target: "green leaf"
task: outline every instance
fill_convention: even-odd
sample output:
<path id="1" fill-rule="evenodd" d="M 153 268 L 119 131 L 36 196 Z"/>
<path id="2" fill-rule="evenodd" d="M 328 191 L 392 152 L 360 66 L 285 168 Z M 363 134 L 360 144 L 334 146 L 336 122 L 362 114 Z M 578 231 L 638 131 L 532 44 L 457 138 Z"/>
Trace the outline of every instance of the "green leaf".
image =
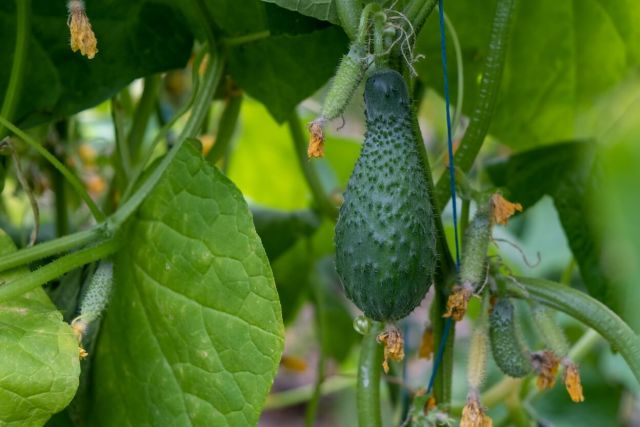
<path id="1" fill-rule="evenodd" d="M 136 78 L 184 66 L 191 52 L 192 40 L 191 32 L 177 7 L 168 1 L 139 0 L 135 1 L 121 0 L 88 3 L 87 12 L 97 38 L 99 52 L 91 61 L 70 50 L 65 3 L 46 0 L 33 0 L 32 13 L 32 29 L 22 91 L 16 114 L 17 122 L 23 126 L 29 126 L 63 117 L 93 106 L 108 98 Z M 0 94 L 5 92 L 11 68 L 16 32 L 14 1 L 0 2 L 0 52 L 6 53 L 0 57 Z"/>
<path id="2" fill-rule="evenodd" d="M 311 95 L 326 83 L 334 73 L 340 58 L 347 50 L 348 39 L 339 27 L 329 27 L 324 29 L 298 35 L 282 34 L 240 45 L 234 48 L 230 54 L 229 65 L 231 73 L 240 86 L 249 94 L 264 104 L 277 122 L 283 123 L 298 103 Z"/>
<path id="3" fill-rule="evenodd" d="M 290 10 L 295 11 L 301 14 L 322 20 L 328 21 L 335 24 L 339 24 L 339 22 L 334 0 L 263 0 L 263 1 L 276 4 L 281 7 Z"/>
<path id="4" fill-rule="evenodd" d="M 268 258 L 272 262 L 294 245 L 299 239 L 311 236 L 320 225 L 320 219 L 314 211 L 310 210 L 286 211 L 256 206 L 251 206 L 254 224 L 257 232 L 260 237 Z"/>
<path id="5" fill-rule="evenodd" d="M 115 284 L 111 304 L 102 325 L 95 362 L 92 422 L 97 425 L 255 425 L 274 378 L 283 347 L 283 327 L 280 306 L 271 270 L 242 194 L 224 175 L 202 158 L 196 145 L 188 142 L 177 155 L 157 186 L 140 207 L 126 232 L 127 245 L 115 258 Z"/>
<path id="6" fill-rule="evenodd" d="M 40 288 L 13 300 L 0 304 L 0 425 L 41 426 L 55 413 L 66 407 L 73 398 L 79 383 L 80 368 L 78 343 L 69 325 L 62 320 L 62 316 L 57 310 L 44 291 Z M 0 256 L 16 251 L 11 240 L 4 232 L 0 230 Z M 0 282 L 12 280 L 29 273 L 26 267 L 0 274 Z"/>
<path id="7" fill-rule="evenodd" d="M 508 51 L 499 99 L 490 130 L 502 143 L 521 148 L 557 141 L 595 136 L 579 125 L 579 118 L 600 96 L 604 95 L 640 64 L 640 29 L 636 24 L 640 19 L 640 4 L 634 0 L 590 1 L 567 1 L 541 0 L 534 2 L 520 2 Z M 464 56 L 464 111 L 468 115 L 475 106 L 482 63 L 487 52 L 491 21 L 496 1 L 482 2 L 467 0 L 449 3 L 446 10 L 458 33 Z M 439 59 L 439 41 L 437 16 L 431 16 L 420 38 L 418 50 L 427 54 L 427 59 L 417 64 L 420 76 L 438 91 L 442 92 L 442 74 Z M 455 97 L 456 68 L 451 54 L 450 80 Z"/>
<path id="8" fill-rule="evenodd" d="M 597 148 L 594 142 L 566 142 L 522 152 L 489 167 L 488 172 L 494 184 L 508 189 L 511 200 L 522 203 L 525 208 L 532 206 L 545 194 L 552 197 L 571 249 L 579 266 L 583 280 L 591 295 L 606 303 L 616 310 L 620 308 L 610 294 L 611 286 L 603 256 L 601 221 L 597 222 L 595 216 L 589 215 L 593 211 L 591 202 L 601 182 L 600 165 L 596 156 Z"/>

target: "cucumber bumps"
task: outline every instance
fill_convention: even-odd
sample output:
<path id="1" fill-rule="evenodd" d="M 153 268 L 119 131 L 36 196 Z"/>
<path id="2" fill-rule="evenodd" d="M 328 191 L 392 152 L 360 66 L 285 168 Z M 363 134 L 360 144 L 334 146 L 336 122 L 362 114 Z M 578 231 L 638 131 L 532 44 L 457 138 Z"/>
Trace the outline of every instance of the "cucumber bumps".
<path id="1" fill-rule="evenodd" d="M 347 295 L 369 318 L 380 321 L 395 320 L 406 316 L 420 303 L 430 286 L 436 262 L 436 242 L 434 230 L 434 213 L 429 197 L 422 159 L 418 151 L 413 129 L 412 112 L 406 84 L 400 74 L 391 70 L 383 70 L 372 74 L 366 82 L 365 91 L 366 134 L 361 153 L 348 183 L 335 232 L 336 266 Z"/>
<path id="2" fill-rule="evenodd" d="M 531 373 L 532 369 L 531 357 L 520 331 L 519 331 L 515 322 L 514 306 L 508 298 L 499 298 L 496 303 L 490 316 L 490 338 L 493 357 L 497 365 L 505 374 L 516 378 L 523 377 Z"/>

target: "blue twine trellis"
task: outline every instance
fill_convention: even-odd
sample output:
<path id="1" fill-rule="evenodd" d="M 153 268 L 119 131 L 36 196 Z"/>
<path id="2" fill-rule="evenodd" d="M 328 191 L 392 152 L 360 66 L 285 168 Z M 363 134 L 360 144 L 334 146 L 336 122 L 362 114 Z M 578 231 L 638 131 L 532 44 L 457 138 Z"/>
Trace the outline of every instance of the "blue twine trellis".
<path id="1" fill-rule="evenodd" d="M 447 141 L 449 160 L 450 189 L 451 193 L 455 247 L 455 261 L 456 272 L 459 272 L 460 266 L 460 255 L 458 234 L 457 209 L 454 157 L 452 138 L 452 130 L 450 114 L 450 104 L 448 74 L 444 14 L 444 9 L 443 0 L 438 0 L 439 21 L 441 44 L 441 53 L 443 72 L 447 133 Z M 445 321 L 445 324 L 434 362 L 431 375 L 428 384 L 427 393 L 431 392 L 437 375 L 438 369 L 442 361 L 446 344 L 453 322 L 452 318 L 448 317 Z"/>

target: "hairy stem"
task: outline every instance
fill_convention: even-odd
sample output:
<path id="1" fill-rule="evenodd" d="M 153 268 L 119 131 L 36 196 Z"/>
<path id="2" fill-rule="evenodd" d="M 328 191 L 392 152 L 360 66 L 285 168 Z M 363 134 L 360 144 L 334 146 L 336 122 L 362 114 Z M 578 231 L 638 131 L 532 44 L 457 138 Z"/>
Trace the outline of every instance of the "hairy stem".
<path id="1" fill-rule="evenodd" d="M 299 115 L 294 110 L 287 120 L 287 122 L 292 140 L 293 141 L 299 164 L 309 187 L 315 202 L 319 209 L 333 221 L 337 220 L 338 211 L 335 205 L 331 202 L 322 185 L 320 178 L 314 165 L 307 157 L 306 151 L 307 143 L 300 121 Z"/>
<path id="2" fill-rule="evenodd" d="M 63 253 L 79 247 L 99 241 L 105 237 L 105 233 L 103 227 L 97 226 L 90 229 L 62 237 L 5 255 L 0 258 L 0 272 L 28 264 L 32 262 Z"/>
<path id="3" fill-rule="evenodd" d="M 361 427 L 381 427 L 380 387 L 380 381 L 383 357 L 383 348 L 377 341 L 377 337 L 382 329 L 382 325 L 378 322 L 372 322 L 369 332 L 364 336 L 361 347 L 357 383 L 357 399 L 358 425 Z"/>
<path id="4" fill-rule="evenodd" d="M 31 5 L 31 0 L 16 0 L 16 39 L 9 80 L 0 112 L 0 116 L 11 122 L 14 118 L 14 114 L 22 87 L 24 72 L 24 67 L 27 54 L 29 50 L 27 46 L 29 41 L 30 31 Z M 4 138 L 7 133 L 7 127 L 5 123 L 0 123 L 0 139 Z"/>
<path id="5" fill-rule="evenodd" d="M 499 0 L 494 18 L 489 46 L 489 51 L 484 63 L 482 77 L 477 102 L 471 116 L 469 126 L 466 131 L 463 139 L 455 155 L 455 166 L 465 172 L 469 171 L 487 135 L 495 108 L 497 96 L 502 80 L 502 74 L 514 16 L 517 0 Z M 436 197 L 440 211 L 444 209 L 450 197 L 448 171 L 440 177 L 436 186 Z"/>
<path id="6" fill-rule="evenodd" d="M 5 283 L 0 286 L 0 302 L 15 298 L 50 281 L 74 269 L 89 263 L 103 258 L 115 252 L 118 248 L 120 242 L 116 239 L 112 239 L 94 246 L 66 255 L 28 274 L 22 276 L 12 281 Z"/>

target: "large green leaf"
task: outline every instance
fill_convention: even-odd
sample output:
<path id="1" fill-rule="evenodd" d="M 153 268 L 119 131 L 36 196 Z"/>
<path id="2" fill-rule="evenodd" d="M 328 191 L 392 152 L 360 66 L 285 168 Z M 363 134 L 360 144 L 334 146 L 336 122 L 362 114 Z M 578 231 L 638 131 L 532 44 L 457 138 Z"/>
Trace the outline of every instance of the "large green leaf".
<path id="1" fill-rule="evenodd" d="M 611 293 L 611 281 L 607 274 L 606 260 L 603 256 L 602 239 L 602 220 L 593 215 L 593 207 L 591 202 L 601 186 L 601 166 L 598 160 L 596 143 L 591 142 L 566 142 L 522 152 L 489 167 L 488 171 L 493 183 L 508 189 L 511 199 L 522 203 L 525 208 L 532 206 L 545 194 L 553 198 L 562 225 L 586 286 L 591 294 L 620 312 L 620 306 Z"/>
<path id="2" fill-rule="evenodd" d="M 39 288 L 20 297 L 0 304 L 0 424 L 10 426 L 41 426 L 55 413 L 66 407 L 74 396 L 79 383 L 80 368 L 78 343 L 69 325 L 62 320 L 62 316 L 42 289 Z M 0 256 L 15 251 L 15 246 L 9 237 L 0 229 Z M 29 273 L 26 267 L 0 274 L 0 282 L 8 281 Z"/>
<path id="3" fill-rule="evenodd" d="M 284 122 L 297 104 L 311 95 L 326 83 L 333 74 L 340 58 L 348 49 L 348 40 L 341 28 L 327 22 L 305 16 L 259 0 L 243 0 L 241 8 L 236 0 L 208 0 L 207 4 L 215 23 L 227 37 L 229 71 L 242 89 L 265 105 L 277 122 Z"/>
<path id="4" fill-rule="evenodd" d="M 600 97 L 604 95 L 640 64 L 640 3 L 634 0 L 586 0 L 580 1 L 558 0 L 541 0 L 535 2 L 521 1 L 519 5 L 505 65 L 502 88 L 490 131 L 504 143 L 516 147 L 530 147 L 541 143 L 594 136 L 585 132 L 578 119 Z M 495 0 L 484 2 L 463 0 L 447 3 L 446 10 L 457 31 L 464 56 L 464 112 L 469 113 L 474 109 L 482 63 L 487 52 L 492 15 L 495 9 Z M 419 51 L 427 53 L 427 59 L 417 64 L 420 76 L 438 91 L 442 91 L 442 75 L 439 57 L 439 37 L 436 17 L 432 16 L 428 21 L 419 43 Z M 454 95 L 456 91 L 456 68 L 451 54 L 450 78 Z"/>
<path id="5" fill-rule="evenodd" d="M 156 0 L 112 0 L 87 3 L 87 12 L 98 40 L 99 52 L 94 59 L 89 60 L 70 50 L 65 2 L 52 2 L 48 0 L 32 0 L 32 29 L 22 91 L 16 115 L 16 121 L 26 126 L 62 117 L 90 107 L 108 98 L 136 78 L 150 74 L 184 66 L 191 52 L 192 39 L 191 32 L 177 7 L 168 1 Z M 15 1 L 0 2 L 0 87 L 0 94 L 4 93 L 9 77 L 15 41 L 16 24 Z"/>
<path id="6" fill-rule="evenodd" d="M 331 22 L 335 24 L 339 23 L 334 0 L 263 0 L 263 1 L 276 4 L 281 7 L 290 10 L 298 12 L 304 15 Z"/>
<path id="7" fill-rule="evenodd" d="M 283 327 L 280 307 L 270 267 L 242 195 L 226 177 L 202 158 L 195 144 L 187 143 L 134 217 L 127 231 L 127 245 L 116 257 L 114 294 L 100 334 L 94 372 L 93 421 L 95 425 L 206 425 L 217 426 L 256 425 L 262 406 L 273 381 L 283 347 Z"/>

